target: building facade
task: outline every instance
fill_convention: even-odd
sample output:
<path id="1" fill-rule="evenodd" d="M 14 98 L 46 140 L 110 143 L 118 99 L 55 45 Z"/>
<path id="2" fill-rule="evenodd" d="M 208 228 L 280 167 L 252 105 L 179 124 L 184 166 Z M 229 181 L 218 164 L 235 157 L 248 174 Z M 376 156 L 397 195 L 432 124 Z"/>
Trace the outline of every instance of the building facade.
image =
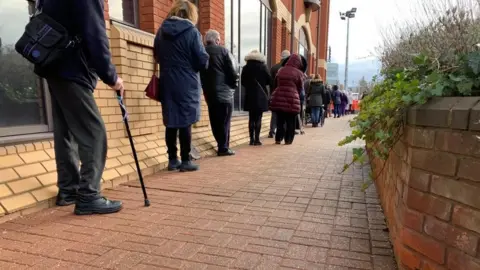
<path id="1" fill-rule="evenodd" d="M 48 85 L 33 74 L 32 66 L 14 51 L 13 46 L 21 34 L 35 5 L 33 0 L 1 0 L 0 5 L 0 216 L 11 214 L 19 215 L 51 206 L 57 191 L 56 184 L 57 177 L 53 144 L 53 126 Z M 329 0 L 322 1 L 320 9 L 315 10 L 320 1 L 310 0 L 225 0 L 195 0 L 199 10 L 198 28 L 203 35 L 208 29 L 215 29 L 219 31 L 225 44 L 242 65 L 244 56 L 255 48 L 266 55 L 269 67 L 279 61 L 281 50 L 288 49 L 304 55 L 309 61 L 309 73 L 319 73 L 325 78 L 325 60 L 327 52 L 328 34 Z M 125 101 L 129 114 L 129 119 L 143 174 L 152 174 L 164 168 L 167 160 L 161 111 L 161 106 L 145 97 L 144 90 L 153 73 L 153 44 L 154 34 L 166 17 L 173 0 L 105 0 L 105 16 L 113 61 L 120 76 L 124 79 L 126 88 Z M 137 178 L 134 162 L 118 105 L 112 90 L 100 81 L 94 94 L 106 126 L 109 146 L 108 157 L 103 179 L 103 188 L 109 188 Z M 214 154 L 214 139 L 209 128 L 207 105 L 203 103 L 201 120 L 193 128 L 193 145 L 204 156 Z M 248 141 L 247 118 L 239 112 L 233 119 L 231 139 L 234 146 Z M 235 108 L 240 112 L 243 96 L 239 88 L 235 98 Z M 292 29 L 292 10 L 294 10 L 294 28 Z M 293 49 L 289 44 L 293 35 Z M 269 117 L 265 117 L 265 127 L 269 121 Z"/>
<path id="2" fill-rule="evenodd" d="M 327 84 L 334 85 L 338 85 L 340 84 L 339 77 L 339 65 L 336 63 L 327 63 L 327 64 L 326 78 Z"/>

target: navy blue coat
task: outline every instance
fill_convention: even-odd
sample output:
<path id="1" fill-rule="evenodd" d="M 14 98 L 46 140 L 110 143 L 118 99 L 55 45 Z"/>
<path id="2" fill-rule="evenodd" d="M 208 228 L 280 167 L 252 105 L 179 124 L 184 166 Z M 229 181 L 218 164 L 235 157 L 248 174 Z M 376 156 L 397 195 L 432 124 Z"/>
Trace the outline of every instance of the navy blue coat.
<path id="1" fill-rule="evenodd" d="M 82 40 L 80 47 L 72 51 L 64 57 L 59 66 L 49 70 L 36 70 L 42 77 L 51 78 L 60 78 L 78 83 L 92 90 L 97 86 L 97 74 L 102 81 L 108 85 L 115 85 L 117 78 L 117 73 L 111 61 L 111 55 L 109 49 L 109 42 L 106 33 L 104 14 L 104 0 L 78 1 L 52 0 L 44 0 L 43 12 L 64 26 L 72 36 L 80 36 Z"/>
<path id="2" fill-rule="evenodd" d="M 175 17 L 171 17 L 163 22 L 155 37 L 154 47 L 155 59 L 160 65 L 160 101 L 162 104 L 163 121 L 165 126 L 169 128 L 182 128 L 187 127 L 199 121 L 200 117 L 201 87 L 199 71 L 207 69 L 209 57 L 202 42 L 201 35 L 191 21 Z"/>

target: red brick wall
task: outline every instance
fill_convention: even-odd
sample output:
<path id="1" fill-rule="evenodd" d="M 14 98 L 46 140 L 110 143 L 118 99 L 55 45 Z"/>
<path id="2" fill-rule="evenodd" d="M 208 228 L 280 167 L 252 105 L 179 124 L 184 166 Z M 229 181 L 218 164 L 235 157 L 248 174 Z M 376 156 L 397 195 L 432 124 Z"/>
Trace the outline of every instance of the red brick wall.
<path id="1" fill-rule="evenodd" d="M 277 63 L 279 62 L 281 58 L 282 44 L 282 22 L 279 18 L 273 17 L 272 20 L 272 52 L 271 50 L 272 56 L 272 61 L 273 63 Z"/>
<path id="2" fill-rule="evenodd" d="M 444 98 L 435 100 L 423 107 L 409 112 L 408 123 L 402 139 L 396 146 L 386 162 L 372 158 L 372 165 L 375 176 L 379 175 L 375 181 L 388 223 L 390 234 L 400 269 L 430 269 L 471 270 L 480 269 L 480 252 L 479 248 L 480 226 L 480 124 L 475 122 L 480 116 L 480 98 Z"/>
<path id="3" fill-rule="evenodd" d="M 207 30 L 212 29 L 217 30 L 220 34 L 223 41 L 224 37 L 225 28 L 224 21 L 224 0 L 199 0 L 200 10 L 200 31 L 204 34 Z"/>
<path id="4" fill-rule="evenodd" d="M 282 20 L 281 38 L 281 46 L 282 50 L 284 50 L 288 49 L 287 40 L 289 36 L 288 37 L 288 32 L 286 22 L 285 20 Z"/>

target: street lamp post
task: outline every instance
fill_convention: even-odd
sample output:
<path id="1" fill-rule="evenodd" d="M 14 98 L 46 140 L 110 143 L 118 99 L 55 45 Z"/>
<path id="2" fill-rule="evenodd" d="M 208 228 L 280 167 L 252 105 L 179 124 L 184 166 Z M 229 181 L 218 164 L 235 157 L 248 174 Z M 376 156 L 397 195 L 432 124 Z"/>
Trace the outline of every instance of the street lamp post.
<path id="1" fill-rule="evenodd" d="M 355 18 L 355 14 L 357 10 L 357 8 L 352 8 L 351 10 L 347 11 L 344 13 L 340 12 L 340 18 L 343 20 L 347 20 L 347 37 L 346 50 L 345 69 L 344 88 L 346 90 L 348 90 L 348 74 L 349 54 L 349 39 L 350 23 L 350 19 Z"/>

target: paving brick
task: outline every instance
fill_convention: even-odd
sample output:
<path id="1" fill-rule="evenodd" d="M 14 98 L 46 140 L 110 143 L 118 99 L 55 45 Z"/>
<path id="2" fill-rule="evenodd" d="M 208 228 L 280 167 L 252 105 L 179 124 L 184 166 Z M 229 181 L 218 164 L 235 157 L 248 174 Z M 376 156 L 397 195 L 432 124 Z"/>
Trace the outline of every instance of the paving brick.
<path id="1" fill-rule="evenodd" d="M 87 268 L 86 263 L 92 268 L 131 269 L 321 269 L 388 269 L 393 255 L 387 233 L 381 231 L 385 226 L 384 217 L 375 193 L 369 191 L 365 194 L 359 190 L 364 178 L 348 174 L 338 176 L 335 166 L 326 166 L 328 171 L 319 176 L 309 172 L 318 169 L 321 163 L 336 159 L 340 165 L 349 151 L 339 151 L 335 142 L 339 134 L 313 128 L 306 136 L 299 136 L 292 147 L 276 147 L 266 140 L 264 148 L 241 147 L 232 159 L 210 158 L 199 160 L 202 170 L 191 174 L 168 173 L 162 172 L 145 178 L 152 204 L 151 208 L 144 208 L 138 182 L 134 181 L 104 192 L 109 198 L 123 200 L 125 208 L 122 212 L 113 215 L 78 218 L 71 214 L 72 208 L 51 209 L 32 214 L 32 218 L 22 218 L 0 225 L 1 230 L 16 231 L 0 238 L 0 262 L 21 264 L 21 257 L 6 262 L 2 256 L 3 249 L 16 250 L 21 254 L 32 251 L 42 259 L 33 269 L 70 269 Z M 55 196 L 56 190 L 53 163 L 46 165 L 48 160 L 39 164 L 46 170 L 36 176 L 41 183 L 49 185 L 26 194 L 33 202 Z M 160 155 L 165 159 L 165 144 L 158 135 L 136 136 L 135 141 L 151 150 L 153 159 Z M 122 130 L 121 138 L 110 140 L 109 158 L 115 160 L 129 153 L 129 145 Z M 452 220 L 457 228 L 471 233 L 476 220 L 466 220 L 469 208 L 463 206 L 453 213 Z M 286 155 L 297 156 L 310 160 L 317 156 L 317 163 L 305 162 L 305 168 L 293 169 L 280 158 Z M 121 165 L 111 162 L 103 176 L 104 181 L 119 178 Z M 348 134 L 348 122 L 341 119 L 330 124 L 337 127 L 344 136 Z M 208 143 L 214 143 L 207 126 L 204 131 L 194 132 L 194 136 L 203 136 Z M 242 125 L 232 124 L 233 134 L 240 131 L 249 121 L 243 120 Z M 37 145 L 37 151 L 50 151 L 45 144 Z M 317 149 L 311 141 L 320 139 L 324 142 Z M 129 96 L 142 100 L 142 90 Z M 123 125 L 117 117 L 115 124 L 123 129 Z M 58 260 L 59 255 L 68 256 L 68 260 Z M 115 100 L 106 106 L 117 107 Z M 6 206 L 0 198 L 1 209 Z M 409 247 L 405 247 L 413 254 L 417 254 Z M 120 147 L 124 153 L 113 147 Z M 259 156 L 258 151 L 265 151 Z"/>
<path id="2" fill-rule="evenodd" d="M 4 207 L 7 212 L 11 213 L 17 210 L 30 206 L 35 205 L 36 201 L 32 195 L 28 193 L 23 194 L 10 197 L 0 200 L 0 204 Z"/>
<path id="3" fill-rule="evenodd" d="M 244 252 L 243 252 L 232 265 L 234 267 L 242 269 L 254 269 L 260 262 L 262 258 L 263 257 L 259 254 Z"/>
<path id="4" fill-rule="evenodd" d="M 11 168 L 7 169 L 0 170 L 0 183 L 4 183 L 9 181 L 18 179 L 19 177 L 17 173 Z"/>
<path id="5" fill-rule="evenodd" d="M 32 177 L 33 178 L 28 178 L 12 182 L 9 182 L 8 185 L 12 191 L 16 194 L 21 193 L 32 190 L 38 188 L 42 186 L 38 180 L 36 178 Z"/>
<path id="6" fill-rule="evenodd" d="M 2 198 L 12 195 L 12 191 L 6 186 L 8 185 L 0 185 L 0 198 Z"/>
<path id="7" fill-rule="evenodd" d="M 292 244 L 290 244 L 285 255 L 285 257 L 295 259 L 301 260 L 305 259 L 305 258 L 307 254 L 308 246 Z"/>
<path id="8" fill-rule="evenodd" d="M 50 159 L 50 158 L 45 151 L 33 151 L 35 152 L 30 152 L 19 154 L 19 155 L 26 164 L 35 163 L 41 161 L 45 161 Z"/>
<path id="9" fill-rule="evenodd" d="M 16 167 L 14 168 L 21 178 L 24 178 L 32 176 L 39 175 L 46 172 L 45 168 L 39 163 L 34 163 L 36 164 L 30 164 L 22 166 Z"/>
<path id="10" fill-rule="evenodd" d="M 15 154 L 12 155 L 0 156 L 0 169 L 12 167 L 24 164 L 23 160 L 17 155 Z"/>

